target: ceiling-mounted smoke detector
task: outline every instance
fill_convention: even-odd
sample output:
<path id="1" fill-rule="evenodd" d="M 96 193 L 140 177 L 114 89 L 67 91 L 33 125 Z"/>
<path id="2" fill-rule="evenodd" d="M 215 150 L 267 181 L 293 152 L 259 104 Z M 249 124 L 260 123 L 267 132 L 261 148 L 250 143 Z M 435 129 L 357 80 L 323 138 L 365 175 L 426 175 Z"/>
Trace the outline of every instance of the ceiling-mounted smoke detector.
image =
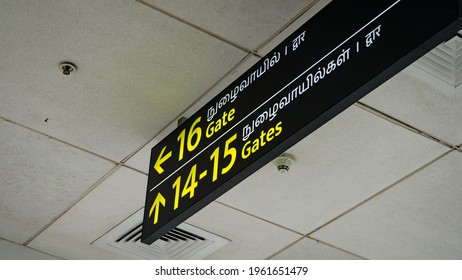
<path id="1" fill-rule="evenodd" d="M 287 173 L 295 161 L 295 159 L 292 155 L 284 153 L 283 154 L 279 156 L 274 160 L 274 164 L 276 165 L 278 171 L 282 174 Z"/>
<path id="2" fill-rule="evenodd" d="M 68 75 L 77 71 L 77 68 L 75 64 L 68 62 L 64 62 L 59 65 L 59 68 L 63 74 L 67 76 Z"/>

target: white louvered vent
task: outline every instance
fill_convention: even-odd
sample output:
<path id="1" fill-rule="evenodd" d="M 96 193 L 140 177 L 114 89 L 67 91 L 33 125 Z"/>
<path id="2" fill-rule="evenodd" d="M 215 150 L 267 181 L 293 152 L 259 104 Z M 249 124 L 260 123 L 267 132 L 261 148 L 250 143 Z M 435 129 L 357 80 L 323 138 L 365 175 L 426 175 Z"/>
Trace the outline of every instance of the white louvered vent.
<path id="1" fill-rule="evenodd" d="M 437 90 L 451 97 L 458 96 L 462 96 L 462 30 L 457 35 L 451 39 L 441 44 L 429 52 L 406 69 L 406 72 L 418 78 L 432 86 Z"/>
<path id="2" fill-rule="evenodd" d="M 143 209 L 142 209 L 98 239 L 94 244 L 99 247 L 117 254 L 131 258 L 140 259 L 156 259 L 160 260 L 185 259 L 202 259 L 218 250 L 229 242 L 228 240 L 200 229 L 184 223 L 173 229 L 161 238 L 150 245 L 145 244 L 141 242 L 142 221 Z"/>

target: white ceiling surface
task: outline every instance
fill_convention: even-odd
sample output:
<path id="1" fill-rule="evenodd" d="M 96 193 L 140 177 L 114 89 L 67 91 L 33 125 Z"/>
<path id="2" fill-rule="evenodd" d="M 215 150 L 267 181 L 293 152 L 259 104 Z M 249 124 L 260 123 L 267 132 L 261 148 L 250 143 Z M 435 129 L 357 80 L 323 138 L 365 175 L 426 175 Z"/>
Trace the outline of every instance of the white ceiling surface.
<path id="1" fill-rule="evenodd" d="M 273 46 L 329 1 L 231 1 L 154 1 L 106 1 L 0 1 L 0 154 L 0 258 L 124 259 L 128 256 L 117 255 L 95 245 L 94 241 L 144 206 L 150 148 L 175 127 L 177 116 L 188 116 L 237 77 Z M 279 174 L 273 164 L 269 164 L 189 219 L 187 223 L 231 240 L 228 244 L 207 258 L 216 259 L 462 259 L 462 153 L 462 96 L 442 95 L 429 85 L 403 71 L 288 151 L 297 159 L 288 174 Z M 75 74 L 64 76 L 58 71 L 58 64 L 67 59 L 80 67 Z"/>

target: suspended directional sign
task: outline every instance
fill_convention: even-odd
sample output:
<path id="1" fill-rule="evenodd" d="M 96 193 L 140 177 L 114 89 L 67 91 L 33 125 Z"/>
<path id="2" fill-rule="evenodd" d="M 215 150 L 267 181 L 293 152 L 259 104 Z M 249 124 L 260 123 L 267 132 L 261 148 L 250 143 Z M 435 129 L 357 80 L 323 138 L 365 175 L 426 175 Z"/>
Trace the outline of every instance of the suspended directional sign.
<path id="1" fill-rule="evenodd" d="M 461 0 L 383 0 L 379 1 L 361 0 L 334 0 L 209 102 L 158 144 L 152 148 L 143 225 L 142 242 L 150 244 L 174 227 L 185 220 L 319 127 L 408 65 L 440 43 L 454 35 L 462 26 L 460 16 Z"/>

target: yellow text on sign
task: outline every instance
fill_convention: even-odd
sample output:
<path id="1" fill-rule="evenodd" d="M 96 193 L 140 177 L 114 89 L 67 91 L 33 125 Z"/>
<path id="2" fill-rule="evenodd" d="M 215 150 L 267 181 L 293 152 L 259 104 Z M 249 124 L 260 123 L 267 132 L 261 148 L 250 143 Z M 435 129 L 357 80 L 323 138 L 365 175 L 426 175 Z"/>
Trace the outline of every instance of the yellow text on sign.
<path id="1" fill-rule="evenodd" d="M 153 223 L 156 224 L 157 224 L 158 220 L 160 207 L 161 205 L 165 208 L 166 200 L 161 193 L 158 193 L 150 209 L 149 213 L 149 217 L 150 219 L 152 215 L 154 212 Z"/>
<path id="2" fill-rule="evenodd" d="M 182 130 L 176 140 L 180 143 L 178 159 L 180 161 L 183 159 L 184 155 L 185 148 L 185 144 L 186 142 L 186 147 L 189 152 L 190 152 L 194 151 L 197 146 L 199 145 L 201 138 L 202 134 L 202 130 L 200 126 L 198 125 L 201 120 L 201 117 L 198 117 L 193 123 L 190 128 L 188 133 L 186 136 L 186 129 Z"/>
<path id="3" fill-rule="evenodd" d="M 259 149 L 267 144 L 267 143 L 272 141 L 275 137 L 279 136 L 282 132 L 282 121 L 281 121 L 275 125 L 277 126 L 271 128 L 267 131 L 262 130 L 259 137 L 253 140 L 250 140 L 245 143 L 242 150 L 241 155 L 243 159 L 246 159 L 254 153 L 256 153 Z"/>
<path id="4" fill-rule="evenodd" d="M 235 110 L 234 108 L 227 112 L 223 112 L 223 114 L 221 118 L 215 121 L 211 121 L 207 127 L 206 133 L 206 137 L 209 138 L 213 136 L 216 133 L 221 130 L 222 127 L 224 127 L 230 122 L 234 119 Z"/>

